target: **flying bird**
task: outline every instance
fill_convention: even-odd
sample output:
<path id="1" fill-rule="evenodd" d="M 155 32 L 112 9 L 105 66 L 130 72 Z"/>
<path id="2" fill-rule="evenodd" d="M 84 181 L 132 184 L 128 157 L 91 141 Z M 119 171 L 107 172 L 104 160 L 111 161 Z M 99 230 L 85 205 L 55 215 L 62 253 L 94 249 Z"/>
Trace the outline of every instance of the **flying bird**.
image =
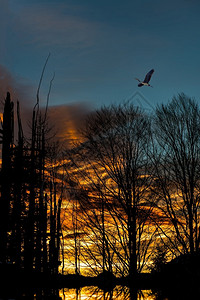
<path id="1" fill-rule="evenodd" d="M 142 81 L 137 78 L 134 78 L 139 81 L 138 87 L 147 86 L 153 87 L 149 84 L 149 82 L 150 80 L 153 73 L 154 73 L 154 69 L 153 69 L 149 71 L 146 75 L 144 79 L 144 81 Z"/>

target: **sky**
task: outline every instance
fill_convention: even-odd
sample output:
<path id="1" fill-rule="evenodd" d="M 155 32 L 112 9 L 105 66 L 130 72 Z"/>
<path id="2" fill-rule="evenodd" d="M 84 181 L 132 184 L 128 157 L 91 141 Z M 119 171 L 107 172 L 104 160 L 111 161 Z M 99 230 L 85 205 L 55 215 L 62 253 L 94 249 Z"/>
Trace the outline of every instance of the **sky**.
<path id="1" fill-rule="evenodd" d="M 80 105 L 94 109 L 107 105 L 124 101 L 134 101 L 147 108 L 154 107 L 159 104 L 168 102 L 173 96 L 182 92 L 200 102 L 200 74 L 199 70 L 200 62 L 200 2 L 193 0 L 171 0 L 165 1 L 153 0 L 134 1 L 130 0 L 8 0 L 0 0 L 0 34 L 1 38 L 0 49 L 0 98 L 2 99 L 7 89 L 11 90 L 14 98 L 21 98 L 24 104 L 30 105 L 35 101 L 38 84 L 45 61 L 50 52 L 50 57 L 48 62 L 40 91 L 41 105 L 45 105 L 50 82 L 55 71 L 55 73 L 49 102 L 50 106 Z M 153 68 L 155 71 L 151 79 L 152 88 L 148 87 L 139 88 L 135 77 L 143 80 L 146 73 Z"/>

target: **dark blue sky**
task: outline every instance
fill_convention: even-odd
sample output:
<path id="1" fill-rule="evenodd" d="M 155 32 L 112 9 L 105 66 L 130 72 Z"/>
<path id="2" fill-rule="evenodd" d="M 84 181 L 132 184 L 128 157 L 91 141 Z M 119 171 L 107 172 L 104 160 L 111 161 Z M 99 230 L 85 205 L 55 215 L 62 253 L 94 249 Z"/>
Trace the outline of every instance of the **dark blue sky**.
<path id="1" fill-rule="evenodd" d="M 149 0 L 138 1 L 122 0 L 47 0 L 0 0 L 1 7 L 0 14 L 0 32 L 1 36 L 0 51 L 0 62 L 1 68 L 0 83 L 3 76 L 12 81 L 4 89 L 9 88 L 11 83 L 18 92 L 27 90 L 26 101 L 34 101 L 38 83 L 45 60 L 50 51 L 51 55 L 46 71 L 41 92 L 41 101 L 45 101 L 49 83 L 54 71 L 55 75 L 50 101 L 51 105 L 78 103 L 87 103 L 93 107 L 97 107 L 103 104 L 119 102 L 130 98 L 139 91 L 142 97 L 154 106 L 158 103 L 166 102 L 181 91 L 200 102 L 200 2 L 193 0 L 171 0 L 167 1 Z M 143 87 L 138 89 L 135 77 L 143 79 L 146 73 L 152 68 L 156 69 L 150 81 L 154 88 Z M 133 101 L 138 101 L 133 97 Z"/>

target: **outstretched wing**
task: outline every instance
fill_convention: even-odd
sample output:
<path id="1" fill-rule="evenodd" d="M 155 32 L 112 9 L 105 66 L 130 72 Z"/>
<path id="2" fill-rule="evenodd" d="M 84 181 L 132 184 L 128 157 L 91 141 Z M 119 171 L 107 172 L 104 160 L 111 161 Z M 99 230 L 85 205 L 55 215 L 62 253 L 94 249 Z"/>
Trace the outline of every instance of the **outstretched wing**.
<path id="1" fill-rule="evenodd" d="M 151 70 L 147 73 L 143 82 L 145 83 L 149 83 L 150 80 L 153 73 L 154 73 L 154 69 Z"/>
<path id="2" fill-rule="evenodd" d="M 140 82 L 141 82 L 141 80 L 137 78 L 134 79 L 136 80 Z"/>

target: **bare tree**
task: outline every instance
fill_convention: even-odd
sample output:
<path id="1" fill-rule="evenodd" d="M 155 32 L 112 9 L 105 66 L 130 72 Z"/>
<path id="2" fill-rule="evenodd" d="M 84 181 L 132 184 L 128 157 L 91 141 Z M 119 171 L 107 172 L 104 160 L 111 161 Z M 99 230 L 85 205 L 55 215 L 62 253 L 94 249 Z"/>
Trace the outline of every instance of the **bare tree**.
<path id="1" fill-rule="evenodd" d="M 173 253 L 192 253 L 199 249 L 200 237 L 200 229 L 199 225 L 200 217 L 200 113 L 198 105 L 193 99 L 189 98 L 183 94 L 179 94 L 178 96 L 173 98 L 169 104 L 157 107 L 154 122 L 154 152 L 151 157 L 154 158 L 155 173 L 157 188 L 153 191 L 156 191 L 158 201 L 158 205 L 162 215 L 165 219 L 165 227 L 159 227 L 161 234 L 162 232 L 163 241 L 167 241 L 169 247 Z"/>
<path id="2" fill-rule="evenodd" d="M 104 205 L 99 208 L 99 217 L 95 210 L 85 210 L 85 213 L 90 214 L 88 220 L 93 221 L 93 229 L 95 223 L 101 233 L 102 240 L 103 264 L 105 263 L 105 255 L 112 257 L 114 255 L 119 267 L 120 264 L 128 269 L 127 272 L 132 280 L 142 268 L 144 266 L 147 253 L 147 248 L 151 245 L 154 229 L 149 232 L 149 222 L 153 207 L 149 200 L 151 180 L 149 159 L 147 154 L 150 138 L 150 125 L 149 118 L 139 109 L 131 105 L 125 104 L 120 106 L 112 106 L 103 108 L 88 117 L 85 129 L 83 132 L 84 142 L 79 144 L 70 154 L 76 168 L 79 179 L 92 190 L 93 200 L 88 198 L 87 201 L 97 205 L 97 201 L 94 200 L 94 195 L 100 195 Z M 101 212 L 102 210 L 107 216 L 107 222 Z"/>
<path id="3" fill-rule="evenodd" d="M 7 246 L 8 240 L 7 233 L 9 229 L 9 217 L 11 198 L 11 191 L 12 157 L 13 148 L 14 126 L 14 120 L 13 103 L 11 99 L 9 91 L 5 100 L 3 116 L 2 131 L 1 129 L 2 137 L 2 157 L 1 180 L 1 198 L 0 221 L 0 237 L 1 241 L 0 246 L 0 262 L 5 264 L 7 255 Z"/>

